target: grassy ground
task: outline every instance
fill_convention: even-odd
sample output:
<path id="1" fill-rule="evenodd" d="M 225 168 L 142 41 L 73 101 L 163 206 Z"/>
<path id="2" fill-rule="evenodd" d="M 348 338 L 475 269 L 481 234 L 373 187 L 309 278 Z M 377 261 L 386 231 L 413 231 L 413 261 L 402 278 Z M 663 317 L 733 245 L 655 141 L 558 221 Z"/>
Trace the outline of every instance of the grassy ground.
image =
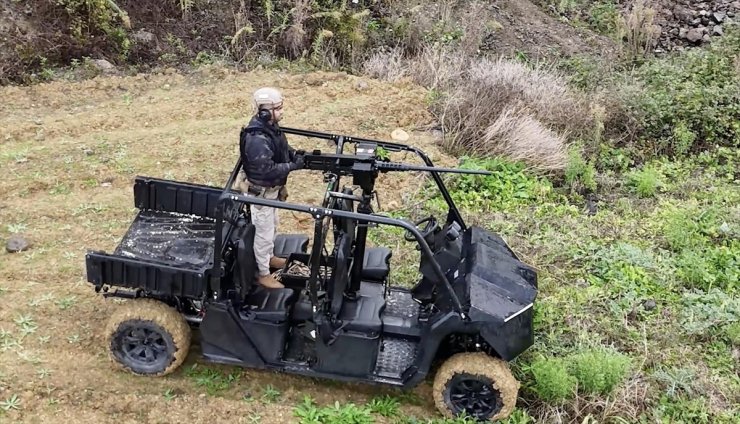
<path id="1" fill-rule="evenodd" d="M 358 91 L 355 78 L 339 74 L 238 74 L 212 68 L 187 77 L 173 74 L 119 78 L 100 78 L 79 83 L 58 82 L 26 88 L 2 87 L 0 161 L 4 176 L 0 183 L 0 240 L 21 233 L 34 244 L 27 252 L 0 255 L 0 421 L 23 422 L 344 422 L 423 422 L 436 418 L 427 382 L 411 393 L 204 364 L 195 350 L 177 373 L 162 379 L 137 378 L 110 370 L 100 326 L 116 305 L 97 296 L 85 280 L 84 255 L 87 248 L 112 251 L 133 218 L 132 182 L 136 174 L 221 185 L 237 158 L 236 135 L 249 110 L 248 94 L 262 84 L 280 85 L 287 92 L 287 125 L 334 132 L 384 138 L 398 125 L 412 132 L 410 143 L 426 149 L 440 165 L 454 166 L 457 161 L 438 152 L 429 137 L 412 129 L 431 120 L 425 110 L 423 90 L 402 83 L 390 85 L 368 80 L 368 87 Z M 740 403 L 738 369 L 740 358 L 740 305 L 738 299 L 740 196 L 737 183 L 738 151 L 723 150 L 677 162 L 655 162 L 644 168 L 596 174 L 597 193 L 586 198 L 499 160 L 480 164 L 497 172 L 493 178 L 448 178 L 468 222 L 499 231 L 524 260 L 540 270 L 535 346 L 512 364 L 524 387 L 512 422 L 731 422 Z M 382 210 L 418 218 L 420 205 L 440 206 L 415 174 L 384 176 L 380 189 Z M 289 182 L 293 199 L 316 204 L 322 196 L 321 175 L 308 173 Z M 404 261 L 419 252 L 400 250 L 394 256 L 393 278 L 403 283 L 416 272 Z M 284 215 L 284 231 L 309 231 L 308 223 Z M 402 247 L 401 234 L 386 233 L 373 236 L 373 241 Z M 294 144 L 305 149 L 317 147 L 299 139 Z"/>

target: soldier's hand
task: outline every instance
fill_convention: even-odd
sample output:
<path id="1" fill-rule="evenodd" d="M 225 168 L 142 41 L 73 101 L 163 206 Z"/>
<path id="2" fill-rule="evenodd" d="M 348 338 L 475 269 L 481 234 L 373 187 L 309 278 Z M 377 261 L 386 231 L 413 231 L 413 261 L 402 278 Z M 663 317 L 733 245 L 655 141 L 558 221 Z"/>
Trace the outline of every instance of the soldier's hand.
<path id="1" fill-rule="evenodd" d="M 294 163 L 293 169 L 301 169 L 305 166 L 305 162 L 303 154 L 297 155 L 299 154 L 295 154 L 293 161 L 293 165 Z"/>

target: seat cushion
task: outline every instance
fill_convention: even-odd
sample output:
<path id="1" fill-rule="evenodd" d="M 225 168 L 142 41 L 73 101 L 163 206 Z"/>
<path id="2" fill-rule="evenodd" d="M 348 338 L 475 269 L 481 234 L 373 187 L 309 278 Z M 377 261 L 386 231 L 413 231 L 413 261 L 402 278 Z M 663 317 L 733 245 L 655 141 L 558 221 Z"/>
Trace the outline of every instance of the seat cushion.
<path id="1" fill-rule="evenodd" d="M 309 239 L 308 236 L 301 234 L 278 234 L 275 239 L 273 253 L 277 257 L 287 258 L 292 253 L 305 253 L 307 248 Z"/>
<path id="2" fill-rule="evenodd" d="M 296 292 L 292 289 L 287 288 L 273 289 L 269 289 L 262 287 L 258 287 L 246 300 L 244 309 L 254 314 L 256 319 L 274 322 L 282 322 L 286 320 L 291 306 L 296 297 Z"/>
<path id="3" fill-rule="evenodd" d="M 385 300 L 381 297 L 371 297 L 361 296 L 354 300 L 349 300 L 345 299 L 339 318 L 343 323 L 345 329 L 349 331 L 368 332 L 380 332 L 382 325 L 380 316 L 385 307 Z"/>
<path id="4" fill-rule="evenodd" d="M 384 247 L 374 247 L 365 249 L 363 265 L 362 276 L 365 279 L 376 281 L 383 281 L 388 277 L 390 260 L 392 253 L 391 249 Z"/>

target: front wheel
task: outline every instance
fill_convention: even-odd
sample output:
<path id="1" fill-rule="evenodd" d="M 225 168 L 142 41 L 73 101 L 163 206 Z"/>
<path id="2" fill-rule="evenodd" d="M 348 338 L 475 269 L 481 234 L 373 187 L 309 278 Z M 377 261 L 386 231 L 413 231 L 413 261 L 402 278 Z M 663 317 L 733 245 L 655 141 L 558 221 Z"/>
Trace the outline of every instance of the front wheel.
<path id="1" fill-rule="evenodd" d="M 161 376 L 171 373 L 183 363 L 187 356 L 190 347 L 191 333 L 186 321 L 177 310 L 159 301 L 151 299 L 138 299 L 127 302 L 111 316 L 106 329 L 110 357 L 118 367 L 138 375 Z"/>
<path id="2" fill-rule="evenodd" d="M 444 415 L 451 418 L 464 414 L 472 417 L 480 421 L 493 421 L 505 419 L 512 413 L 515 407 L 520 384 L 514 377 L 504 361 L 481 352 L 456 354 L 444 362 L 438 371 L 434 379 L 433 390 L 436 408 Z"/>

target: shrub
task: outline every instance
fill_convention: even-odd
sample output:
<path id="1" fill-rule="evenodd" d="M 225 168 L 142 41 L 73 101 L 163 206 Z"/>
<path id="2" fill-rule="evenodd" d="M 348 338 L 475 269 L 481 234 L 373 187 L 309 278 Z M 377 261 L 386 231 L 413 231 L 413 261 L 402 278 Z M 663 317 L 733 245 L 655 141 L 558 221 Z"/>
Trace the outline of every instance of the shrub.
<path id="1" fill-rule="evenodd" d="M 596 191 L 595 169 L 593 163 L 587 162 L 584 159 L 580 151 L 577 147 L 573 147 L 569 150 L 568 163 L 565 170 L 565 183 L 572 188 L 577 190 L 582 187 L 591 191 Z"/>
<path id="2" fill-rule="evenodd" d="M 658 171 L 654 168 L 650 166 L 645 166 L 640 170 L 632 172 L 629 176 L 629 184 L 640 197 L 653 197 L 657 192 L 658 188 L 662 185 L 661 181 L 661 177 Z"/>
<path id="3" fill-rule="evenodd" d="M 729 341 L 733 341 L 733 337 L 737 336 L 737 327 L 740 322 L 740 299 L 736 296 L 730 296 L 724 291 L 715 288 L 705 291 L 697 290 L 683 294 L 680 322 L 682 328 L 687 334 L 702 340 L 709 340 L 718 335 L 729 337 Z"/>
<path id="4" fill-rule="evenodd" d="M 620 384 L 626 376 L 630 366 L 631 361 L 628 357 L 620 353 L 603 350 L 592 350 L 569 357 L 568 364 L 570 370 L 577 380 L 579 391 L 596 394 L 608 394 L 612 392 L 616 386 Z"/>
<path id="5" fill-rule="evenodd" d="M 522 160 L 535 169 L 547 171 L 561 170 L 566 166 L 567 158 L 564 133 L 575 136 L 593 133 L 593 119 L 586 101 L 568 87 L 567 81 L 554 71 L 543 67 L 530 68 L 523 64 L 502 59 L 497 60 L 481 59 L 472 62 L 466 69 L 463 62 L 456 62 L 459 78 L 454 79 L 435 109 L 446 130 L 452 135 L 445 139 L 445 145 L 454 152 L 484 155 L 505 155 L 515 160 Z"/>
<path id="6" fill-rule="evenodd" d="M 459 207 L 483 212 L 487 208 L 494 208 L 498 210 L 503 210 L 527 203 L 550 191 L 551 187 L 545 179 L 539 179 L 525 171 L 525 165 L 520 162 L 512 162 L 501 158 L 483 159 L 464 158 L 460 167 L 464 169 L 482 169 L 491 171 L 493 175 L 458 175 L 450 176 L 447 185 L 453 199 Z M 438 196 L 437 201 L 442 201 Z"/>
<path id="7" fill-rule="evenodd" d="M 737 69 L 738 58 L 740 54 L 740 30 L 727 28 L 726 35 L 706 49 L 693 49 L 661 59 L 649 62 L 637 69 L 615 94 L 623 99 L 629 119 L 636 125 L 640 133 L 634 147 L 647 156 L 664 154 L 678 156 L 706 149 L 716 145 L 740 147 L 740 75 Z"/>
<path id="8" fill-rule="evenodd" d="M 576 390 L 576 378 L 569 374 L 564 360 L 557 358 L 541 358 L 536 360 L 530 365 L 529 370 L 532 374 L 534 383 L 531 389 L 543 400 L 547 402 L 561 402 L 572 397 Z"/>

